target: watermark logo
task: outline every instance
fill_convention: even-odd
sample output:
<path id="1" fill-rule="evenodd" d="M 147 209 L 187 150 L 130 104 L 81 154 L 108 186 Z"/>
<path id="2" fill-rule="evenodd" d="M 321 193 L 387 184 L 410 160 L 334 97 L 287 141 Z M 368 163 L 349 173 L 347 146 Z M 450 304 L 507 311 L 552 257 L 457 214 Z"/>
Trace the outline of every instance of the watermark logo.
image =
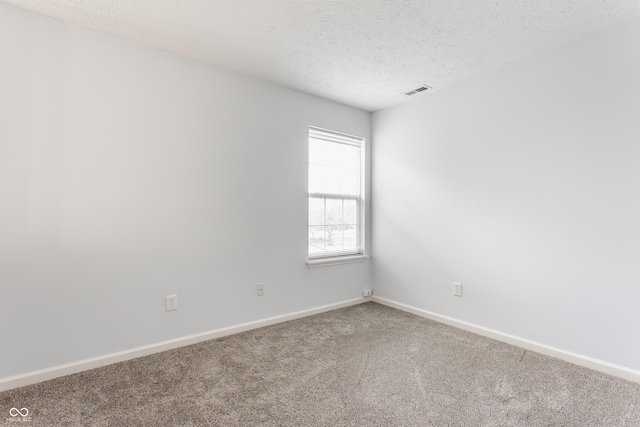
<path id="1" fill-rule="evenodd" d="M 28 416 L 30 411 L 26 408 L 18 408 L 12 407 L 9 411 L 10 418 L 6 418 L 6 422 L 31 422 L 32 418 Z"/>
<path id="2" fill-rule="evenodd" d="M 12 417 L 16 417 L 18 416 L 23 417 L 27 417 L 29 412 L 27 408 L 18 409 L 16 408 L 11 408 L 9 412 L 10 416 Z"/>

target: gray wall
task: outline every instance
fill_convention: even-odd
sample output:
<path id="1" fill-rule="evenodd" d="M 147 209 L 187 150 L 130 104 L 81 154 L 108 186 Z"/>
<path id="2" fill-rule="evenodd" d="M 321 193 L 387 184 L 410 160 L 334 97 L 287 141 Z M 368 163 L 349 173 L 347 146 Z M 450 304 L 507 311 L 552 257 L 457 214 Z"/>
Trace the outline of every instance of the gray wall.
<path id="1" fill-rule="evenodd" d="M 640 369 L 640 308 L 640 21 L 634 21 L 570 45 L 373 115 L 374 154 L 373 163 L 373 248 L 375 291 L 378 296 L 537 342 L 634 369 Z M 453 281 L 463 282 L 464 295 L 461 299 L 451 295 Z"/>
<path id="2" fill-rule="evenodd" d="M 307 269 L 307 140 L 309 124 L 370 138 L 370 114 L 133 43 L 0 4 L 0 271 L 0 378 L 206 331 L 356 298 L 370 285 L 369 262 L 312 269 Z M 179 295 L 179 311 L 166 313 L 164 309 L 165 294 Z M 266 283 L 266 296 L 256 297 L 256 282 Z"/>

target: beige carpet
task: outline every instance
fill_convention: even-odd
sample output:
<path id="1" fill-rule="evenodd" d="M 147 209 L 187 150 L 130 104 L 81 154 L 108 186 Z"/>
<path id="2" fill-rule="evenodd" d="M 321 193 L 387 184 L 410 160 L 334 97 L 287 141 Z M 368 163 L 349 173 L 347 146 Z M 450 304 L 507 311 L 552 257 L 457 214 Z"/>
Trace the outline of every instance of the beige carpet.
<path id="1" fill-rule="evenodd" d="M 408 426 L 640 426 L 640 385 L 609 376 L 410 315 L 375 303 L 356 306 L 264 328 L 62 378 L 0 394 L 0 425 L 28 425 L 8 420 L 10 407 L 29 408 L 32 426 Z"/>

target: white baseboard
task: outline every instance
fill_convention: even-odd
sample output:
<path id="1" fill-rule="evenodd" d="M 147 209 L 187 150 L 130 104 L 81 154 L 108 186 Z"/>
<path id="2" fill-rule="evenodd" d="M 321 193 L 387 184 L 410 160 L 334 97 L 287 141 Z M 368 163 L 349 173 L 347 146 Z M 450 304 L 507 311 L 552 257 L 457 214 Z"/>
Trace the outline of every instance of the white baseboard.
<path id="1" fill-rule="evenodd" d="M 0 392 L 45 381 L 79 372 L 85 371 L 112 364 L 177 348 L 213 339 L 296 319 L 334 310 L 370 301 L 372 298 L 358 298 L 296 312 L 255 321 L 170 340 L 83 360 L 14 376 L 0 379 Z"/>
<path id="2" fill-rule="evenodd" d="M 559 349 L 536 342 L 459 320 L 407 305 L 374 295 L 371 299 L 375 302 L 428 319 L 442 323 L 500 341 L 525 349 L 553 357 L 578 365 L 638 383 L 640 383 L 640 371 L 635 370 L 578 354 Z"/>

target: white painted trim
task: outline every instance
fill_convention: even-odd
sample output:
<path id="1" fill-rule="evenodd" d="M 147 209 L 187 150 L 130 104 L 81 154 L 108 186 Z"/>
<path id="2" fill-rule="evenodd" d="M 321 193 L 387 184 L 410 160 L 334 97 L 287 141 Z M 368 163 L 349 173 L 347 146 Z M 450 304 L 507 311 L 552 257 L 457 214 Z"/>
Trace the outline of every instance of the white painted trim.
<path id="1" fill-rule="evenodd" d="M 553 357 L 578 365 L 638 383 L 640 383 L 640 371 L 635 370 L 586 356 L 559 349 L 533 341 L 487 328 L 463 321 L 397 302 L 374 295 L 372 301 L 431 320 L 442 323 L 500 341 L 525 349 Z"/>
<path id="2" fill-rule="evenodd" d="M 100 356 L 14 376 L 0 379 L 0 392 L 45 381 L 79 372 L 84 371 L 165 351 L 213 339 L 292 320 L 334 310 L 363 303 L 371 300 L 371 298 L 356 298 L 349 300 L 291 313 L 272 317 L 206 332 L 187 336 Z"/>
<path id="3" fill-rule="evenodd" d="M 363 262 L 370 257 L 367 255 L 357 255 L 353 256 L 347 256 L 331 258 L 327 258 L 308 260 L 307 263 L 308 268 L 323 267 L 350 263 Z"/>

